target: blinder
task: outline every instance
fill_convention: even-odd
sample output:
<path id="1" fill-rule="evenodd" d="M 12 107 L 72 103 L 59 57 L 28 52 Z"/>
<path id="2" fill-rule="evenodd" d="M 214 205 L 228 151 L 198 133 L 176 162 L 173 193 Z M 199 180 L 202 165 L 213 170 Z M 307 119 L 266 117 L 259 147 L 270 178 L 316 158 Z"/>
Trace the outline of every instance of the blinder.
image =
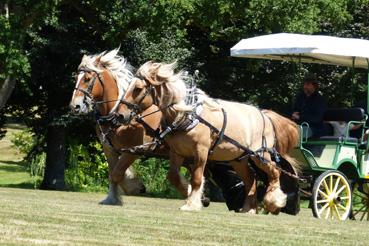
<path id="1" fill-rule="evenodd" d="M 79 73 L 84 72 L 90 72 L 94 73 L 94 75 L 90 80 L 88 83 L 88 85 L 87 90 L 86 90 L 76 87 L 74 89 L 83 93 L 85 97 L 84 100 L 82 101 L 86 102 L 86 100 L 85 98 L 87 97 L 92 101 L 94 101 L 92 94 L 91 94 L 97 78 L 99 79 L 98 81 L 100 82 L 103 88 L 104 88 L 104 84 L 103 81 L 98 72 L 92 69 L 84 68 L 80 68 L 78 71 Z"/>
<path id="2" fill-rule="evenodd" d="M 156 103 L 156 99 L 154 95 L 155 91 L 153 86 L 151 84 L 147 87 L 143 87 L 145 88 L 145 92 L 144 93 L 138 101 L 137 103 L 131 103 L 123 99 L 120 100 L 121 103 L 125 104 L 130 111 L 131 111 L 128 118 L 127 118 L 122 115 L 119 118 L 123 121 L 119 121 L 122 123 L 128 125 L 132 120 L 134 118 L 144 110 L 139 106 L 148 95 L 149 95 L 152 97 L 153 103 L 154 105 Z"/>

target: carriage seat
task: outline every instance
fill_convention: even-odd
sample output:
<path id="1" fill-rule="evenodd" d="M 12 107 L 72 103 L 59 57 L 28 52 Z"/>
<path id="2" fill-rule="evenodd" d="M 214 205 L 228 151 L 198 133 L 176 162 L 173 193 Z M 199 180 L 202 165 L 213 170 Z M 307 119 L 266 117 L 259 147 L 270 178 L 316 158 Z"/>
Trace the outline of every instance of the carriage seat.
<path id="1" fill-rule="evenodd" d="M 323 120 L 326 121 L 343 121 L 347 122 L 354 121 L 361 121 L 365 120 L 365 113 L 363 109 L 358 107 L 354 108 L 330 108 L 326 110 Z"/>
<path id="2" fill-rule="evenodd" d="M 320 137 L 316 140 L 331 141 L 343 141 L 345 140 L 347 142 L 354 143 L 358 143 L 359 140 L 358 139 L 353 137 L 349 137 L 345 139 L 344 138 L 344 137 L 327 136 L 323 136 L 321 137 Z"/>
<path id="3" fill-rule="evenodd" d="M 326 110 L 323 120 L 326 121 L 344 121 L 348 123 L 351 121 L 358 123 L 360 122 L 364 123 L 366 117 L 365 113 L 363 109 L 358 107 L 354 107 L 356 108 L 330 108 Z M 328 136 L 324 136 L 319 138 L 319 140 L 334 141 L 341 141 L 345 140 L 347 142 L 357 143 L 358 139 L 357 138 L 349 137 L 345 138 L 341 137 Z M 333 129 L 331 125 L 327 124 L 331 131 L 332 136 L 333 134 Z"/>

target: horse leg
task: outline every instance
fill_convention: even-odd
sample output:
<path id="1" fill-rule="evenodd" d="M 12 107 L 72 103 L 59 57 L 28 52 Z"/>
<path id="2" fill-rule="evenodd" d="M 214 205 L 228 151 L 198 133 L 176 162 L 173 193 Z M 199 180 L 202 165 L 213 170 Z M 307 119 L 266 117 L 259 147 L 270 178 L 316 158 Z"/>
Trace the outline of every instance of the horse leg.
<path id="1" fill-rule="evenodd" d="M 202 201 L 201 201 L 203 193 L 204 183 L 205 180 L 203 174 L 204 176 L 204 172 L 206 161 L 207 161 L 208 149 L 204 148 L 200 148 L 202 149 L 198 149 L 194 159 L 194 167 L 192 171 L 191 180 L 192 191 L 191 192 L 187 199 L 185 204 L 179 209 L 187 211 L 201 210 L 202 206 Z"/>
<path id="2" fill-rule="evenodd" d="M 108 161 L 109 167 L 109 190 L 108 195 L 105 199 L 100 202 L 100 204 L 107 205 L 122 205 L 122 201 L 119 192 L 119 187 L 123 190 L 125 194 L 137 194 L 141 192 L 145 188 L 138 178 L 134 177 L 133 172 L 129 169 L 128 169 L 137 157 L 133 155 L 127 154 L 123 154 L 119 156 L 119 154 L 113 151 L 111 151 L 109 147 L 104 147 L 104 151 L 106 155 Z"/>
<path id="3" fill-rule="evenodd" d="M 125 194 L 137 194 L 142 192 L 145 188 L 138 178 L 134 176 L 134 174 L 130 168 L 132 164 L 137 158 L 137 156 L 130 154 L 126 153 L 122 153 L 124 154 L 121 154 L 115 166 L 110 175 L 110 180 L 115 183 L 119 184 L 120 188 L 121 187 Z"/>
<path id="4" fill-rule="evenodd" d="M 230 162 L 233 168 L 244 183 L 245 187 L 245 198 L 243 207 L 241 211 L 239 212 L 244 212 L 252 214 L 256 214 L 257 212 L 257 202 L 256 181 L 255 174 L 253 170 L 249 167 L 247 159 L 243 159 L 242 161 L 238 162 Z"/>
<path id="5" fill-rule="evenodd" d="M 279 178 L 280 178 L 280 171 L 276 167 L 276 163 L 271 160 L 271 156 L 268 152 L 264 152 L 264 158 L 267 163 L 263 163 L 258 157 L 252 157 L 256 165 L 267 174 L 269 183 L 267 189 L 266 193 L 263 199 L 265 209 L 273 214 L 278 214 L 281 208 L 285 207 L 287 200 L 287 195 L 281 190 Z"/>
<path id="6" fill-rule="evenodd" d="M 180 173 L 180 168 L 183 164 L 184 158 L 175 153 L 171 151 L 170 152 L 170 166 L 168 172 L 167 177 L 169 181 L 177 190 L 182 195 L 187 198 L 191 191 L 191 185 L 189 185 L 187 181 Z"/>
<path id="7" fill-rule="evenodd" d="M 109 179 L 109 189 L 107 197 L 103 200 L 99 202 L 99 204 L 104 205 L 122 205 L 121 196 L 120 198 L 118 184 L 111 181 L 110 177 Z M 107 159 L 109 170 L 109 178 L 118 160 L 119 156 L 119 154 L 113 151 L 108 147 L 104 145 L 103 146 L 103 150 Z"/>

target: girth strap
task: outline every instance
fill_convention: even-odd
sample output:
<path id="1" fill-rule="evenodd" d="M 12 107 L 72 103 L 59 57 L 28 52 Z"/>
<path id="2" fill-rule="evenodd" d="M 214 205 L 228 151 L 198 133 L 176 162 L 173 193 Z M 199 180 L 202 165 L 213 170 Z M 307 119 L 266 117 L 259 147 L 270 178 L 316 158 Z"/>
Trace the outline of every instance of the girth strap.
<path id="1" fill-rule="evenodd" d="M 215 141 L 212 146 L 209 150 L 208 155 L 212 155 L 213 152 L 216 146 L 222 141 L 224 137 L 224 133 L 226 128 L 227 122 L 227 115 L 224 109 L 225 108 L 222 108 L 223 118 L 223 124 L 221 129 Z"/>
<path id="2" fill-rule="evenodd" d="M 252 156 L 256 155 L 256 153 L 245 146 L 242 145 L 238 142 L 232 138 L 224 134 L 224 131 L 223 134 L 223 139 L 228 142 L 243 150 L 245 153 L 241 156 L 248 156 L 252 155 Z M 201 117 L 202 116 L 197 115 L 197 117 L 201 123 L 202 123 L 208 127 L 210 128 L 210 130 L 217 134 L 221 133 L 220 132 L 219 130 L 210 123 Z"/>

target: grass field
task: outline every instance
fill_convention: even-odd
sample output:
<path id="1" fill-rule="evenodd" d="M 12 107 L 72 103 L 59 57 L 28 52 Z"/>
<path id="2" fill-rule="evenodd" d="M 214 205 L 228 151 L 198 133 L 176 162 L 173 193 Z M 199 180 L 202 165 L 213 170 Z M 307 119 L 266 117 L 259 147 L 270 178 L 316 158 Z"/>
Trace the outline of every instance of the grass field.
<path id="1" fill-rule="evenodd" d="M 5 137 L 0 140 L 0 187 L 5 187 L 28 188 L 33 188 L 33 180 L 30 175 L 26 171 L 26 167 L 22 164 L 23 155 L 18 152 L 12 145 L 10 139 L 12 134 L 19 131 L 25 127 L 18 124 L 7 124 L 7 133 Z"/>
<path id="2" fill-rule="evenodd" d="M 228 212 L 225 205 L 221 203 L 214 203 L 200 212 L 179 212 L 178 207 L 182 204 L 182 200 L 174 200 L 138 197 L 125 197 L 125 203 L 123 207 L 101 206 L 96 203 L 103 198 L 105 194 L 61 192 L 6 188 L 0 188 L 0 243 L 20 245 L 38 244 L 99 245 L 272 245 L 321 245 L 325 244 L 338 245 L 367 245 L 368 224 L 364 222 L 350 221 L 342 222 L 318 220 L 312 217 L 311 211 L 304 209 L 299 216 L 277 215 L 250 215 Z"/>
<path id="3" fill-rule="evenodd" d="M 342 245 L 368 245 L 366 237 L 369 233 L 368 222 L 350 221 L 341 222 L 320 220 L 313 218 L 311 211 L 303 208 L 298 216 L 290 216 L 282 214 L 278 216 L 237 214 L 232 212 L 228 212 L 224 203 L 211 203 L 210 207 L 206 208 L 199 212 L 184 212 L 177 210 L 184 201 L 172 199 L 164 199 L 140 197 L 124 197 L 124 207 L 103 206 L 96 204 L 106 196 L 101 193 L 88 193 L 43 191 L 24 188 L 33 188 L 32 180 L 21 163 L 22 157 L 10 146 L 8 136 L 0 142 L 0 244 L 11 245 L 31 245 L 35 244 L 52 245 L 321 245 L 325 244 Z M 9 133 L 18 130 L 17 126 L 13 126 Z"/>

